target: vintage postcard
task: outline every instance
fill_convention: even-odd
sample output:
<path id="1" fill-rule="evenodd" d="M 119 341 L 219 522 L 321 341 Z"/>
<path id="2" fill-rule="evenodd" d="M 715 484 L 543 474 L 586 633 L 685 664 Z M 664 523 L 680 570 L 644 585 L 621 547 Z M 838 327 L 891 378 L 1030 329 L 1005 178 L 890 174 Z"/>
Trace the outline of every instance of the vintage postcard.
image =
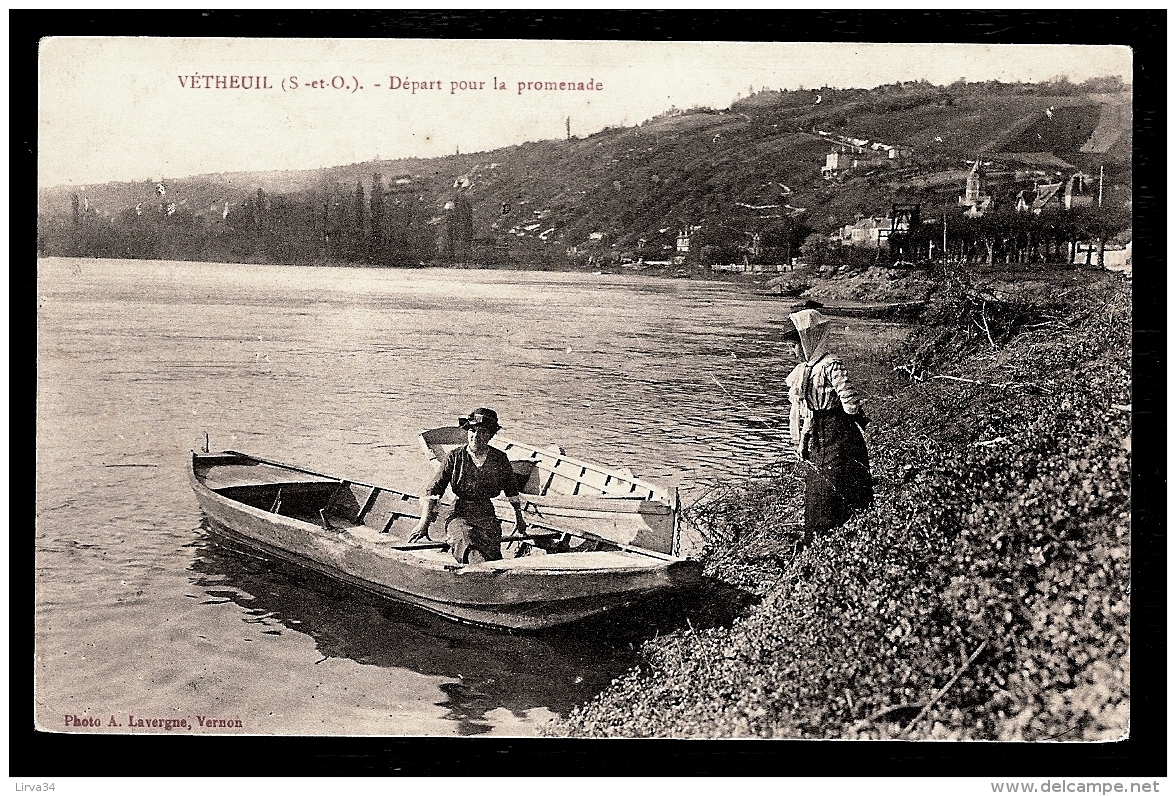
<path id="1" fill-rule="evenodd" d="M 1130 737 L 1133 160 L 1133 51 L 1122 46 L 650 41 L 52 37 L 40 42 L 38 116 L 35 727 L 50 734 L 784 738 L 1118 741 Z"/>

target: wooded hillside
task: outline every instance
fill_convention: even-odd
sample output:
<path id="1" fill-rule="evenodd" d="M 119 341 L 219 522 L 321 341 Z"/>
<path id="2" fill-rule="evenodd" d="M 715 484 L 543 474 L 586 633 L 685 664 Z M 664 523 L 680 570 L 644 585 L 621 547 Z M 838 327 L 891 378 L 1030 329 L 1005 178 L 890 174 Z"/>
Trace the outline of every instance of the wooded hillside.
<path id="1" fill-rule="evenodd" d="M 747 254 L 768 262 L 795 255 L 810 233 L 827 233 L 861 216 L 886 215 L 894 202 L 920 202 L 934 214 L 956 207 L 969 164 L 979 156 L 991 171 L 994 209 L 1010 211 L 1019 190 L 1081 171 L 1096 178 L 1103 168 L 1103 202 L 1113 234 L 1129 225 L 1131 185 L 1130 95 L 1116 78 L 1078 84 L 962 83 L 944 87 L 912 82 L 867 89 L 762 91 L 722 109 L 674 109 L 634 127 L 609 128 L 584 138 L 530 142 L 498 150 L 432 159 L 383 160 L 307 171 L 216 174 L 130 183 L 42 188 L 39 192 L 38 241 L 42 254 L 302 263 L 351 262 L 397 265 L 437 262 L 588 264 L 626 259 L 665 260 L 675 253 L 676 235 L 687 228 L 695 235 L 691 257 L 698 260 L 704 247 L 717 262 Z M 844 148 L 863 151 L 862 164 L 823 176 L 826 154 Z"/>

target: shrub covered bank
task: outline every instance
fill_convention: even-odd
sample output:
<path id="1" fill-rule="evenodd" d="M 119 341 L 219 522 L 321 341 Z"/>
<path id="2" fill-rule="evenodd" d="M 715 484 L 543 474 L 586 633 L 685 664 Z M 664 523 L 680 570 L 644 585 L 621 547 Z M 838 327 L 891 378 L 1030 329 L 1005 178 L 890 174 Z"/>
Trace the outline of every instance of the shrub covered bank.
<path id="1" fill-rule="evenodd" d="M 1045 739 L 1114 739 L 1126 735 L 1129 711 L 1131 288 L 1119 278 L 1085 276 L 1071 286 L 1019 284 L 1005 293 L 994 281 L 982 288 L 954 281 L 939 289 L 915 342 L 898 363 L 912 380 L 901 399 L 874 405 L 871 447 L 878 499 L 874 507 L 796 555 L 792 551 L 795 529 L 781 518 L 797 516 L 797 475 L 786 465 L 771 483 L 747 486 L 695 511 L 708 536 L 707 567 L 712 576 L 760 595 L 759 603 L 729 627 L 681 631 L 646 643 L 641 666 L 548 730 L 553 735 L 598 736 Z"/>

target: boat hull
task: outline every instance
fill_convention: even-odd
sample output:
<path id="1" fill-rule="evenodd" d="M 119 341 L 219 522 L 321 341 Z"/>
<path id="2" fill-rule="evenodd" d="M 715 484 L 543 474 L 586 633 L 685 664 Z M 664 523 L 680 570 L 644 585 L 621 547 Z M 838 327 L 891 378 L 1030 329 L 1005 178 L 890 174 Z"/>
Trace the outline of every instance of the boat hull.
<path id="1" fill-rule="evenodd" d="M 570 623 L 662 593 L 691 586 L 702 578 L 698 562 L 623 550 L 534 556 L 470 565 L 459 565 L 448 553 L 438 549 L 403 549 L 415 517 L 402 513 L 387 531 L 360 521 L 330 528 L 252 505 L 239 497 L 256 503 L 264 490 L 280 489 L 324 492 L 353 484 L 298 470 L 300 481 L 276 484 L 272 470 L 255 485 L 235 483 L 220 489 L 209 488 L 209 469 L 200 467 L 200 454 L 194 454 L 188 475 L 199 505 L 215 525 L 215 532 L 266 555 L 318 571 L 332 578 L 402 602 L 409 603 L 451 619 L 499 629 L 533 631 Z M 413 496 L 387 489 L 398 497 L 405 508 Z M 260 461 L 246 456 L 241 461 Z"/>
<path id="2" fill-rule="evenodd" d="M 841 304 L 817 304 L 813 308 L 818 310 L 822 315 L 878 320 L 901 320 L 916 317 L 925 307 L 928 301 L 922 300 L 900 302 L 878 303 L 857 302 Z M 775 298 L 789 298 L 795 300 L 795 297 L 774 293 L 764 293 L 763 295 Z"/>
<path id="3" fill-rule="evenodd" d="M 839 305 L 827 305 L 819 309 L 823 314 L 835 316 L 884 320 L 888 319 L 892 320 L 912 317 L 918 314 L 926 305 L 927 301 L 910 301 L 905 302 Z"/>

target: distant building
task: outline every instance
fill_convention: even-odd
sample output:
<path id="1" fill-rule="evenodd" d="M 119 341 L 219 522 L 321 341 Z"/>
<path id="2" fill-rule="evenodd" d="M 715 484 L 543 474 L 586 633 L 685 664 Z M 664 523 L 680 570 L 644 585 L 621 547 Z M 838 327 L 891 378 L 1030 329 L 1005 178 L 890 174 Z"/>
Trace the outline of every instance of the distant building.
<path id="1" fill-rule="evenodd" d="M 974 204 L 978 203 L 985 198 L 987 185 L 986 186 L 985 174 L 981 166 L 981 162 L 978 158 L 974 163 L 966 181 L 965 192 L 960 203 Z"/>
<path id="2" fill-rule="evenodd" d="M 837 240 L 841 245 L 862 248 L 878 248 L 882 242 L 886 240 L 893 227 L 893 220 L 889 217 L 884 216 L 880 217 L 864 217 L 851 224 L 844 225 L 837 235 Z"/>
<path id="3" fill-rule="evenodd" d="M 1092 206 L 1094 202 L 1094 196 L 1090 192 L 1093 180 L 1087 175 L 1082 172 L 1075 172 L 1067 182 L 1063 199 L 1063 204 L 1065 208 Z"/>
<path id="4" fill-rule="evenodd" d="M 978 157 L 967 177 L 964 195 L 958 198 L 958 204 L 966 208 L 964 213 L 966 217 L 975 218 L 982 216 L 991 207 L 992 197 L 987 190 L 987 181 L 979 158 Z"/>
<path id="5" fill-rule="evenodd" d="M 1060 209 L 1063 205 L 1064 191 L 1063 193 L 1064 182 L 1037 184 L 1031 189 L 1026 189 L 1018 192 L 1014 206 L 1016 212 L 1029 212 L 1035 215 L 1040 215 L 1043 211 Z"/>
<path id="6" fill-rule="evenodd" d="M 832 179 L 840 172 L 850 169 L 880 165 L 889 161 L 895 162 L 911 158 L 914 153 L 914 148 L 906 145 L 893 145 L 882 142 L 872 142 L 867 139 L 832 134 L 828 131 L 813 129 L 814 133 L 834 145 L 833 150 L 827 154 L 825 164 L 822 168 L 822 174 L 827 179 Z"/>
<path id="7" fill-rule="evenodd" d="M 195 222 L 207 229 L 224 226 L 227 218 L 229 203 L 225 201 L 222 208 L 213 203 L 208 210 L 204 210 L 196 211 L 194 215 Z M 136 206 L 137 214 L 141 215 L 141 208 Z"/>
<path id="8" fill-rule="evenodd" d="M 827 154 L 825 164 L 822 170 L 822 174 L 827 178 L 834 176 L 837 172 L 848 168 L 848 159 L 844 151 L 839 152 L 835 150 Z"/>
<path id="9" fill-rule="evenodd" d="M 874 152 L 865 147 L 855 146 L 844 146 L 827 154 L 825 165 L 822 169 L 822 175 L 827 179 L 831 179 L 841 172 L 852 169 L 881 165 L 889 159 L 885 153 Z"/>
<path id="10" fill-rule="evenodd" d="M 1094 197 L 1090 192 L 1091 178 L 1082 172 L 1076 172 L 1068 178 L 1055 182 L 1035 184 L 1033 188 L 1020 191 L 1017 195 L 1015 206 L 1016 212 L 1030 212 L 1037 216 L 1044 211 L 1090 206 L 1094 204 Z"/>
<path id="11" fill-rule="evenodd" d="M 676 238 L 676 253 L 671 259 L 672 264 L 677 265 L 684 265 L 690 252 L 692 236 L 703 228 L 699 225 L 690 225 L 688 224 L 679 231 Z"/>
<path id="12" fill-rule="evenodd" d="M 1038 169 L 1028 170 L 1023 169 L 1014 171 L 1014 179 L 1018 182 L 1026 182 L 1032 180 L 1044 179 L 1048 176 L 1046 172 Z"/>

